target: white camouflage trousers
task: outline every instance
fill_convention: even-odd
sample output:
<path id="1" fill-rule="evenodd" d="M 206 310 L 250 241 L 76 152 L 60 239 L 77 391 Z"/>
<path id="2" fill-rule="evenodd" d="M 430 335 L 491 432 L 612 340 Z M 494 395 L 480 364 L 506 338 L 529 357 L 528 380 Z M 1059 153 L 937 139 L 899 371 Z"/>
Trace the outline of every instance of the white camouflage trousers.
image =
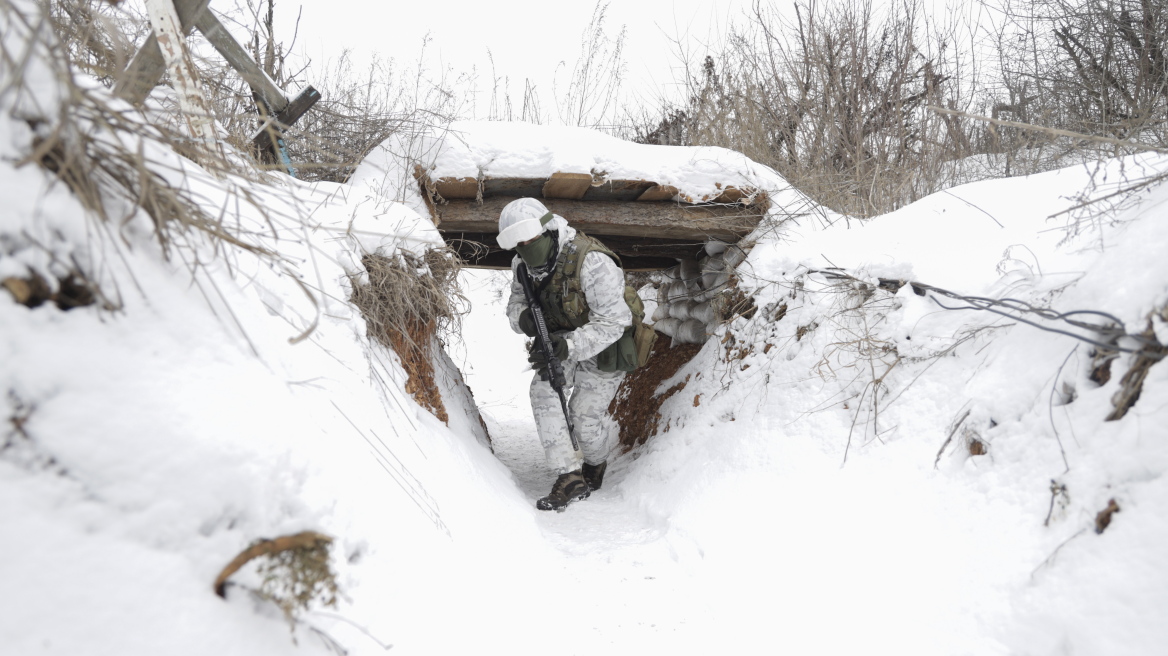
<path id="1" fill-rule="evenodd" d="M 559 398 L 549 382 L 541 381 L 538 373 L 534 374 L 530 389 L 530 397 L 539 436 L 550 468 L 561 474 L 578 470 L 584 462 L 595 465 L 605 461 L 616 443 L 617 433 L 616 421 L 608 414 L 608 408 L 625 374 L 621 371 L 603 372 L 597 369 L 595 357 L 581 362 L 563 362 L 566 382 L 565 392 L 570 394 L 569 407 L 580 451 L 573 450 Z"/>

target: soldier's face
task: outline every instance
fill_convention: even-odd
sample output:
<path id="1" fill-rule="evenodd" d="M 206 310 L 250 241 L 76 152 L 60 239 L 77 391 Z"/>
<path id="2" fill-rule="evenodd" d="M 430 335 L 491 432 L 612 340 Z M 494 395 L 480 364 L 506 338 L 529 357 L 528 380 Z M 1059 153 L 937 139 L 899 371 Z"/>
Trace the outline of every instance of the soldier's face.
<path id="1" fill-rule="evenodd" d="M 550 257 L 553 245 L 552 236 L 545 232 L 539 236 L 516 245 L 516 250 L 528 267 L 539 267 L 544 265 Z"/>

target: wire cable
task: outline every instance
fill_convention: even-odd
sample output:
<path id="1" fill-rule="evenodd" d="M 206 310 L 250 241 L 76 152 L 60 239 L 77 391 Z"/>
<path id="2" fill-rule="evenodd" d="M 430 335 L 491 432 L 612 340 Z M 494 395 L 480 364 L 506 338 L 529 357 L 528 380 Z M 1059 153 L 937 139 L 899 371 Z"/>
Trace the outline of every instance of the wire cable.
<path id="1" fill-rule="evenodd" d="M 1059 312 L 1054 309 L 1036 306 L 1018 299 L 1008 298 L 997 299 L 977 296 L 967 296 L 928 284 L 912 281 L 879 278 L 878 287 L 894 293 L 906 284 L 910 285 L 916 294 L 927 297 L 944 310 L 977 310 L 990 312 L 1045 331 L 1068 336 L 1092 345 L 1103 351 L 1134 354 L 1159 361 L 1165 357 L 1164 347 L 1157 339 L 1129 333 L 1121 320 L 1112 314 L 1093 310 L 1078 310 Z M 808 268 L 808 273 L 815 273 L 834 280 L 851 280 L 866 285 L 870 283 L 847 273 L 842 269 L 833 267 L 825 270 Z M 1041 324 L 1024 315 L 1033 315 L 1047 321 L 1059 322 L 1098 334 L 1103 340 L 1097 339 L 1061 328 Z M 1101 318 L 1108 323 L 1094 323 L 1071 318 L 1084 315 Z M 1119 345 L 1121 339 L 1131 340 L 1139 344 L 1140 348 L 1132 348 Z M 962 305 L 947 305 L 939 300 L 938 295 L 966 304 Z"/>

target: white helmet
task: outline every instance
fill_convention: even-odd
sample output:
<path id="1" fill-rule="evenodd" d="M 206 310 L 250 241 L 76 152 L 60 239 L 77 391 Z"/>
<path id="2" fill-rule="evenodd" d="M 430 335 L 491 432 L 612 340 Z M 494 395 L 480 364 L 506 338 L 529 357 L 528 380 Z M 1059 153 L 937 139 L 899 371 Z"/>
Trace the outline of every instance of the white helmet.
<path id="1" fill-rule="evenodd" d="M 517 244 L 539 236 L 545 229 L 541 219 L 550 212 L 539 200 L 532 198 L 519 198 L 507 204 L 502 210 L 499 218 L 497 242 L 503 249 L 512 250 Z"/>

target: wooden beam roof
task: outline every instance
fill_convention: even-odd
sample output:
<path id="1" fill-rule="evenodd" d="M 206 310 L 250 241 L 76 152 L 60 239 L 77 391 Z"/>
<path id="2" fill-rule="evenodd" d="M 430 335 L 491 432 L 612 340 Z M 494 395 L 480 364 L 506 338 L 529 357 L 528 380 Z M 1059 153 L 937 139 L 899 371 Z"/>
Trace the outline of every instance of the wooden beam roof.
<path id="1" fill-rule="evenodd" d="M 419 167 L 415 170 L 435 224 L 443 238 L 458 251 L 469 267 L 508 268 L 514 253 L 500 249 L 495 241 L 498 217 L 503 207 L 517 197 L 539 197 L 548 209 L 565 218 L 571 226 L 598 239 L 620 255 L 626 270 L 658 270 L 674 265 L 678 259 L 696 257 L 709 239 L 735 243 L 755 228 L 770 205 L 764 193 L 753 190 L 719 186 L 717 196 L 695 199 L 684 195 L 675 188 L 650 181 L 598 179 L 590 174 L 557 172 L 546 178 L 447 178 L 431 181 Z"/>

